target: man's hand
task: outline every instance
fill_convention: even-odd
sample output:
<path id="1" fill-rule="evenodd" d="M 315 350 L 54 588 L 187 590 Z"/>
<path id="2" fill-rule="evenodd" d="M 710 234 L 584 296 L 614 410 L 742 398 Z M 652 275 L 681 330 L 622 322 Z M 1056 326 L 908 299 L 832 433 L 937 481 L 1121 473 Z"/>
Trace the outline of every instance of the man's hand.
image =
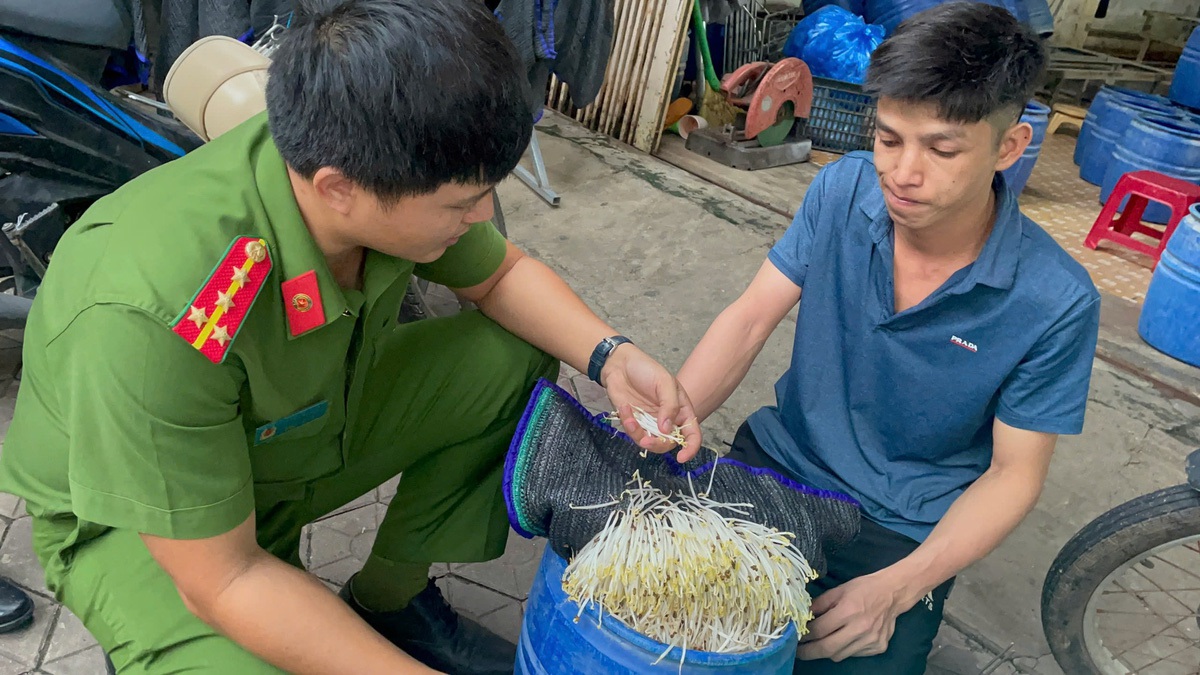
<path id="1" fill-rule="evenodd" d="M 812 611 L 816 617 L 809 625 L 810 630 L 798 649 L 798 657 L 802 660 L 830 659 L 838 663 L 846 658 L 878 655 L 885 652 L 895 629 L 896 618 L 916 604 L 901 598 L 899 586 L 891 578 L 877 574 L 857 578 L 824 593 L 814 601 Z"/>
<path id="2" fill-rule="evenodd" d="M 625 432 L 643 448 L 656 453 L 664 453 L 675 447 L 674 443 L 656 438 L 643 429 L 634 418 L 632 408 L 636 406 L 655 416 L 658 421 L 658 429 L 665 434 L 671 434 L 676 426 L 681 427 L 686 441 L 678 456 L 680 462 L 686 461 L 695 456 L 701 446 L 702 436 L 691 402 L 675 378 L 661 365 L 632 344 L 623 344 L 614 349 L 601 372 L 601 382 L 618 411 Z"/>

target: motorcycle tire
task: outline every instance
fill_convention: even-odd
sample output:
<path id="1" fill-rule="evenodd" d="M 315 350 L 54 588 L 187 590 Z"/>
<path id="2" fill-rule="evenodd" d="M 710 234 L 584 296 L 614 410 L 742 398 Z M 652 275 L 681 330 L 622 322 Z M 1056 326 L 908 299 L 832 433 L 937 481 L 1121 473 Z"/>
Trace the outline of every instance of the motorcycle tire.
<path id="1" fill-rule="evenodd" d="M 1100 638 L 1088 630 L 1088 608 L 1094 596 L 1102 592 L 1110 576 L 1144 560 L 1150 552 L 1172 544 L 1196 540 L 1200 533 L 1200 491 L 1184 483 L 1133 499 L 1110 510 L 1089 523 L 1066 543 L 1052 564 L 1043 585 L 1041 611 L 1044 634 L 1061 669 L 1072 675 L 1105 675 L 1109 672 L 1129 672 L 1112 657 Z"/>
<path id="2" fill-rule="evenodd" d="M 415 277 L 410 279 L 402 305 L 399 319 L 401 323 L 408 323 L 428 318 L 452 315 L 469 307 L 470 303 L 459 302 L 449 289 Z M 507 230 L 497 191 L 493 191 L 494 218 L 493 223 L 503 236 L 507 237 Z"/>

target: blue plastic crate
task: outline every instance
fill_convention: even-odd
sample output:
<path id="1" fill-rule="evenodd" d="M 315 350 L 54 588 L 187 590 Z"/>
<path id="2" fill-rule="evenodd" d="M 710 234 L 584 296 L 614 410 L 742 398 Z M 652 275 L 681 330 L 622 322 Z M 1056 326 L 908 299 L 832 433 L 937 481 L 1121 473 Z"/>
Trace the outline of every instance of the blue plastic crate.
<path id="1" fill-rule="evenodd" d="M 876 106 L 874 100 L 863 92 L 860 85 L 840 81 L 814 77 L 814 92 L 812 108 L 809 118 L 801 124 L 801 132 L 811 139 L 814 149 L 840 153 L 873 149 Z"/>

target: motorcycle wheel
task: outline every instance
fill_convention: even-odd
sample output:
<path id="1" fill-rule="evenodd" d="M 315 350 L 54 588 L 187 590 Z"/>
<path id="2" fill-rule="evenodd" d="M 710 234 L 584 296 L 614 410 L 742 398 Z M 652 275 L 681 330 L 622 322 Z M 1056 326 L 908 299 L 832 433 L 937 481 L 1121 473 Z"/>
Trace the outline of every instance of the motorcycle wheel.
<path id="1" fill-rule="evenodd" d="M 1095 519 L 1065 545 L 1050 568 L 1043 587 L 1041 606 L 1043 629 L 1054 656 L 1063 671 L 1072 675 L 1106 675 L 1195 673 L 1200 659 L 1200 492 L 1188 485 L 1178 485 L 1130 500 Z"/>
<path id="2" fill-rule="evenodd" d="M 469 307 L 469 303 L 460 302 L 449 289 L 414 276 L 410 279 L 402 305 L 399 319 L 401 323 L 408 323 L 428 318 L 452 315 Z M 494 224 L 503 236 L 507 237 L 506 225 L 497 192 L 493 189 Z"/>

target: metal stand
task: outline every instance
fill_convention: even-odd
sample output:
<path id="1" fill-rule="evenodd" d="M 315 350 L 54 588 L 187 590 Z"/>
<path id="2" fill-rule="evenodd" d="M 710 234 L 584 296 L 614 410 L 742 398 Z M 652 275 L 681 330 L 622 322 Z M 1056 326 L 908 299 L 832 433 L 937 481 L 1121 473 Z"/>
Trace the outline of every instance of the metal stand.
<path id="1" fill-rule="evenodd" d="M 719 163 L 735 169 L 750 171 L 770 168 L 809 161 L 811 155 L 812 143 L 809 139 L 795 138 L 795 128 L 791 133 L 788 139 L 776 146 L 762 147 L 756 139 L 744 139 L 741 131 L 727 124 L 724 128 L 716 130 L 708 128 L 695 131 L 689 135 L 685 146 L 688 150 L 710 158 Z"/>
<path id="2" fill-rule="evenodd" d="M 538 142 L 537 131 L 535 127 L 530 142 L 530 150 L 536 175 L 531 174 L 524 166 L 518 165 L 514 170 L 515 175 L 544 200 L 552 206 L 557 207 L 560 203 L 560 196 L 550 187 L 548 178 Z"/>

